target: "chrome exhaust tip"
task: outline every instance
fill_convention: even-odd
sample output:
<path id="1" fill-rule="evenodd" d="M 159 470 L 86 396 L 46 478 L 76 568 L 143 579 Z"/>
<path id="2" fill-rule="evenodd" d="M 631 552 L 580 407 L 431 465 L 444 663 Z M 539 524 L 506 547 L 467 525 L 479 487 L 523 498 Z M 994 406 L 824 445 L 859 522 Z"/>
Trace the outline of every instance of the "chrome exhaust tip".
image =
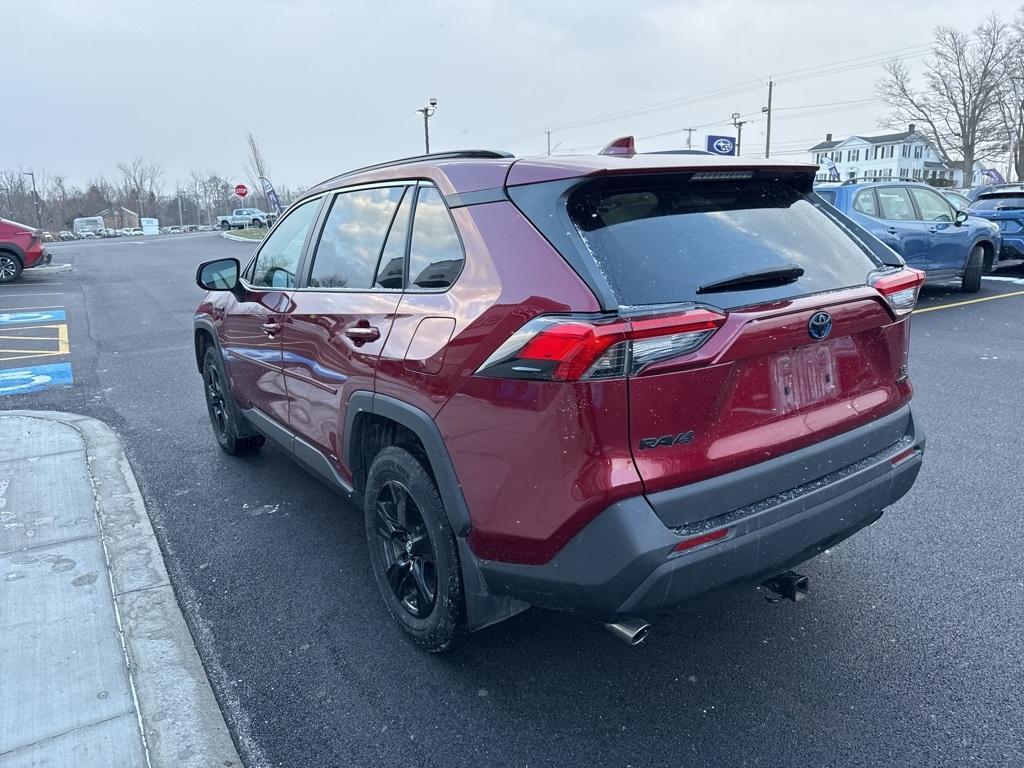
<path id="1" fill-rule="evenodd" d="M 650 626 L 647 622 L 637 619 L 627 619 L 622 621 L 613 623 L 607 623 L 603 626 L 616 638 L 630 646 L 634 646 L 638 645 L 648 638 Z"/>

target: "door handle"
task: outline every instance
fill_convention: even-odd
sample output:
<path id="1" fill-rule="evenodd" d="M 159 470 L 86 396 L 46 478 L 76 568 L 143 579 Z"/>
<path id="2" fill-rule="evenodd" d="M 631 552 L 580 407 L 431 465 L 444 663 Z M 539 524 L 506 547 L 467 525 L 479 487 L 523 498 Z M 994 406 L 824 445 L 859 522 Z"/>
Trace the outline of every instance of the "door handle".
<path id="1" fill-rule="evenodd" d="M 898 234 L 898 229 L 894 227 L 890 227 L 886 230 L 889 234 L 894 235 Z"/>
<path id="2" fill-rule="evenodd" d="M 282 330 L 282 324 L 278 322 L 263 322 L 260 327 L 269 338 L 272 338 Z"/>
<path id="3" fill-rule="evenodd" d="M 381 335 L 379 329 L 375 327 L 367 325 L 357 325 L 345 329 L 344 334 L 358 346 L 368 342 L 374 341 L 379 339 Z"/>

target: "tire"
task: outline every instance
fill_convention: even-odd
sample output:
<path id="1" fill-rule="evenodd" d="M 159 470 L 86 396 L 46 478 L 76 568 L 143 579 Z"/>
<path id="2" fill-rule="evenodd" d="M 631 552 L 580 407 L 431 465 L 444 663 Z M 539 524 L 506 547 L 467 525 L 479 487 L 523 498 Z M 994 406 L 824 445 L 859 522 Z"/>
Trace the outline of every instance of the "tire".
<path id="1" fill-rule="evenodd" d="M 465 610 L 457 546 L 433 477 L 410 452 L 401 447 L 391 446 L 380 451 L 370 466 L 364 497 L 364 516 L 371 568 L 384 601 L 392 616 L 411 641 L 422 650 L 435 653 L 447 650 L 464 634 Z"/>
<path id="2" fill-rule="evenodd" d="M 216 440 L 224 451 L 232 455 L 240 455 L 258 450 L 265 442 L 263 435 L 249 435 L 239 434 L 241 417 L 231 395 L 228 383 L 219 354 L 214 346 L 210 346 L 206 351 L 203 362 L 203 373 L 204 391 L 208 413 Z"/>
<path id="3" fill-rule="evenodd" d="M 15 254 L 4 251 L 0 253 L 0 283 L 10 283 L 19 279 L 22 273 L 22 265 L 20 260 Z"/>
<path id="4" fill-rule="evenodd" d="M 220 224 L 220 228 L 225 231 L 227 231 L 231 229 L 232 228 L 231 224 L 227 221 L 222 221 Z"/>
<path id="5" fill-rule="evenodd" d="M 967 262 L 962 280 L 961 289 L 963 293 L 977 293 L 981 287 L 984 268 L 985 248 L 981 245 L 976 245 L 972 250 Z"/>
<path id="6" fill-rule="evenodd" d="M 251 226 L 254 228 L 262 228 L 263 224 L 261 220 L 256 218 L 255 218 L 251 220 Z"/>

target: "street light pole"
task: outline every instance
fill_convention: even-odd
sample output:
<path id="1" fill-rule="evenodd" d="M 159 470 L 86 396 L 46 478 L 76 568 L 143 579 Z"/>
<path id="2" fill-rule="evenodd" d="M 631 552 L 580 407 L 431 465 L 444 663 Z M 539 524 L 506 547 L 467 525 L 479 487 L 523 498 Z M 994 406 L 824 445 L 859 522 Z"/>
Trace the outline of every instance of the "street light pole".
<path id="1" fill-rule="evenodd" d="M 766 159 L 770 157 L 771 126 L 772 116 L 772 107 L 773 81 L 769 78 L 768 87 L 768 95 L 767 106 L 762 108 L 762 112 L 767 114 L 765 156 Z"/>
<path id="2" fill-rule="evenodd" d="M 35 173 L 30 171 L 21 173 L 30 177 L 37 219 L 37 225 L 38 229 L 42 230 L 42 224 L 41 211 L 38 193 L 36 189 L 34 174 Z"/>
<path id="3" fill-rule="evenodd" d="M 429 125 L 429 118 L 436 112 L 437 102 L 437 98 L 430 98 L 427 105 L 417 110 L 416 113 L 421 114 L 423 118 L 424 126 L 425 154 L 430 154 Z"/>
<path id="4" fill-rule="evenodd" d="M 741 149 L 741 142 L 742 126 L 750 121 L 740 120 L 740 113 L 736 112 L 731 114 L 732 119 L 732 123 L 736 129 L 737 133 L 736 148 L 736 156 L 739 157 Z"/>

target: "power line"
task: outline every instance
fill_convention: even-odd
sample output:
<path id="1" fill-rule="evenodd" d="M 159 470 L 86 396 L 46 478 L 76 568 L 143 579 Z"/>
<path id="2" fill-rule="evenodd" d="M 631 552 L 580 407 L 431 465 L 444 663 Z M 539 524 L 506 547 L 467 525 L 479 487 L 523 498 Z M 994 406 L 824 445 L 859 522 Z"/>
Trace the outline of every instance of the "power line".
<path id="1" fill-rule="evenodd" d="M 672 99 L 563 123 L 550 125 L 551 130 L 566 130 L 604 123 L 631 117 L 637 117 L 665 110 L 716 100 L 762 88 L 765 83 L 761 79 L 744 81 L 727 86 Z M 914 58 L 926 55 L 931 49 L 930 42 L 913 45 L 788 71 L 772 77 L 778 83 L 795 82 L 875 66 L 892 58 Z M 521 134 L 522 138 L 496 143 L 501 146 L 518 143 L 543 135 L 545 131 L 539 130 L 526 134 Z"/>

